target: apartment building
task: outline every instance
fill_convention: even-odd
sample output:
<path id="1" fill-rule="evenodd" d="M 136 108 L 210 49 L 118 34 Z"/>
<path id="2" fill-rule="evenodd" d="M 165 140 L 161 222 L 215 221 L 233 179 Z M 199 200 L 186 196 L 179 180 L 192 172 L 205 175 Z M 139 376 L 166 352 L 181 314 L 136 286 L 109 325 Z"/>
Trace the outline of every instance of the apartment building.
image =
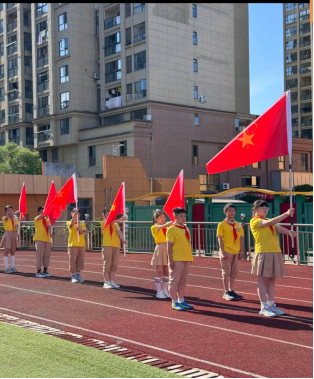
<path id="1" fill-rule="evenodd" d="M 310 3 L 283 3 L 284 31 L 284 52 L 285 90 L 291 90 L 291 106 L 293 137 L 309 138 L 312 139 L 313 126 L 312 121 L 312 47 L 313 27 L 310 21 Z"/>

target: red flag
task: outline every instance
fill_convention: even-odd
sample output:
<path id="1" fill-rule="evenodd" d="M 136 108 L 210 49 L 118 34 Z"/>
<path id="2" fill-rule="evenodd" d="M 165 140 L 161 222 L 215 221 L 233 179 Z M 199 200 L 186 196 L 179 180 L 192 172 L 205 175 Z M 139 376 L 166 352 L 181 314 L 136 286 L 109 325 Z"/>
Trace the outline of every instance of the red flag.
<path id="1" fill-rule="evenodd" d="M 44 209 L 46 209 L 50 204 L 57 194 L 56 188 L 54 182 L 52 181 L 50 189 L 45 205 Z M 48 215 L 51 225 L 53 226 L 57 218 L 54 218 L 54 211 L 52 208 L 51 211 Z"/>
<path id="2" fill-rule="evenodd" d="M 26 197 L 25 183 L 23 183 L 22 191 L 20 197 L 19 202 L 20 218 L 21 222 L 24 218 L 27 212 L 27 208 Z"/>
<path id="3" fill-rule="evenodd" d="M 290 91 L 288 91 L 270 108 L 253 122 L 243 131 L 239 134 L 213 158 L 206 165 L 207 171 L 209 175 L 237 168 L 257 162 L 275 157 L 287 155 L 292 153 L 291 109 L 290 100 Z"/>
<path id="4" fill-rule="evenodd" d="M 77 195 L 76 176 L 74 173 L 72 176 L 66 183 L 59 192 L 50 203 L 48 206 L 46 204 L 42 215 L 52 215 L 53 220 L 57 220 L 61 215 L 61 211 L 66 209 L 66 205 L 72 203 L 77 203 Z"/>
<path id="5" fill-rule="evenodd" d="M 109 224 L 114 220 L 116 219 L 119 214 L 125 214 L 125 183 L 123 182 L 116 196 L 112 206 L 105 224 L 101 231 L 103 231 L 107 226 Z"/>
<path id="6" fill-rule="evenodd" d="M 177 207 L 181 207 L 181 208 L 185 209 L 184 185 L 184 179 L 183 170 L 182 170 L 179 175 L 169 196 L 165 205 L 164 206 L 164 210 L 172 221 L 174 222 L 175 220 L 173 214 L 173 209 Z"/>

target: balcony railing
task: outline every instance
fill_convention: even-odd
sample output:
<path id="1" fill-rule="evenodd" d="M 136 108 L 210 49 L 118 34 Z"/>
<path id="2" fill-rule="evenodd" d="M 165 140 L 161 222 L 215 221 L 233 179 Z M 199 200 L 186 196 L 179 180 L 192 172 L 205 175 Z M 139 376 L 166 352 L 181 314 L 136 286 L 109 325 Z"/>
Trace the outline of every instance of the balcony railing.
<path id="1" fill-rule="evenodd" d="M 47 14 L 47 5 L 41 8 L 36 10 L 36 18 L 43 16 L 43 15 Z"/>
<path id="2" fill-rule="evenodd" d="M 121 78 L 121 71 L 116 71 L 118 72 L 110 73 L 105 75 L 105 83 L 108 83 L 122 79 Z"/>
<path id="3" fill-rule="evenodd" d="M 44 81 L 46 82 L 39 83 L 37 86 L 37 92 L 39 93 L 49 89 L 49 81 Z"/>
<path id="4" fill-rule="evenodd" d="M 49 56 L 47 55 L 45 56 L 37 59 L 37 68 L 43 67 L 44 66 L 48 64 L 48 60 Z"/>
<path id="5" fill-rule="evenodd" d="M 15 113 L 17 114 L 12 114 L 8 116 L 8 123 L 10 124 L 15 123 L 19 121 L 19 113 Z M 10 142 L 12 142 L 11 140 L 10 138 Z M 19 136 L 18 139 L 19 141 Z"/>
<path id="6" fill-rule="evenodd" d="M 17 53 L 17 43 L 13 44 L 11 46 L 7 47 L 7 55 L 11 55 L 15 53 L 16 51 Z"/>
<path id="7" fill-rule="evenodd" d="M 8 77 L 10 78 L 18 75 L 18 68 L 16 67 L 12 69 L 9 69 L 8 72 Z"/>
<path id="8" fill-rule="evenodd" d="M 4 77 L 4 73 L 0 73 L 0 79 L 3 79 Z"/>
<path id="9" fill-rule="evenodd" d="M 141 33 L 143 34 L 139 34 L 135 36 L 134 37 L 134 43 L 136 43 L 142 41 L 146 39 L 146 33 Z"/>
<path id="10" fill-rule="evenodd" d="M 301 96 L 300 100 L 301 98 L 301 102 L 303 100 L 310 100 L 311 98 L 311 94 L 307 94 L 309 95 L 305 95 Z"/>
<path id="11" fill-rule="evenodd" d="M 12 22 L 7 24 L 7 33 L 11 32 L 17 28 L 17 20 L 15 20 Z"/>
<path id="12" fill-rule="evenodd" d="M 300 53 L 300 61 L 311 59 L 311 54 L 309 53 L 310 54 L 301 55 Z"/>
<path id="13" fill-rule="evenodd" d="M 307 15 L 300 16 L 299 21 L 302 22 L 310 19 L 310 15 L 309 14 L 305 14 Z"/>
<path id="14" fill-rule="evenodd" d="M 146 90 L 141 90 L 143 91 L 137 92 L 135 94 L 135 100 L 138 99 L 140 99 L 146 97 Z"/>
<path id="15" fill-rule="evenodd" d="M 121 43 L 111 46 L 107 47 L 105 47 L 105 57 L 115 54 L 119 52 L 121 52 Z"/>
<path id="16" fill-rule="evenodd" d="M 312 111 L 312 106 L 308 106 L 306 107 L 300 108 L 300 112 L 301 114 L 306 113 L 308 113 Z"/>
<path id="17" fill-rule="evenodd" d="M 300 74 L 312 73 L 311 72 L 311 68 L 310 70 L 307 66 L 306 68 L 300 68 Z"/>
<path id="18" fill-rule="evenodd" d="M 33 113 L 31 113 L 27 112 L 26 115 L 26 121 L 31 121 L 33 118 Z"/>
<path id="19" fill-rule="evenodd" d="M 9 103 L 11 101 L 13 101 L 19 98 L 19 96 L 18 92 L 14 91 L 13 92 L 9 92 L 8 95 L 8 99 Z"/>
<path id="20" fill-rule="evenodd" d="M 146 60 L 145 62 L 137 63 L 139 64 L 134 64 L 134 71 L 139 71 L 137 70 L 145 69 L 146 67 Z"/>
<path id="21" fill-rule="evenodd" d="M 311 86 L 311 81 L 305 81 L 307 82 L 302 82 L 300 83 L 300 87 L 304 87 Z"/>
<path id="22" fill-rule="evenodd" d="M 13 8 L 13 7 L 17 5 L 17 3 L 7 3 L 7 10 L 9 10 Z"/>
<path id="23" fill-rule="evenodd" d="M 301 123 L 301 127 L 312 126 L 312 121 L 306 121 L 308 122 L 303 122 Z"/>
<path id="24" fill-rule="evenodd" d="M 300 44 L 300 48 L 304 47 L 309 46 L 311 45 L 311 41 L 309 39 L 308 41 L 302 42 Z"/>
<path id="25" fill-rule="evenodd" d="M 50 113 L 50 106 L 48 106 L 50 105 L 38 108 L 38 117 L 46 115 L 49 115 Z"/>
<path id="26" fill-rule="evenodd" d="M 109 19 L 105 20 L 104 21 L 104 30 L 106 30 L 118 25 L 120 25 L 120 16 L 116 16 Z"/>
<path id="27" fill-rule="evenodd" d="M 50 134 L 50 130 L 49 129 L 47 130 L 38 132 L 37 137 L 37 141 L 38 143 L 42 143 L 47 141 L 50 140 L 51 136 Z"/>

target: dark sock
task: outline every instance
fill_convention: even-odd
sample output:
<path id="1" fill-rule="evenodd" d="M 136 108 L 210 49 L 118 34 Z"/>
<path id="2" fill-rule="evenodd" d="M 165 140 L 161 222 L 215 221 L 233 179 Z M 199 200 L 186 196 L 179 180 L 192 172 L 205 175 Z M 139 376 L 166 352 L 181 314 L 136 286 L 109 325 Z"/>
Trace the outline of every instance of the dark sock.
<path id="1" fill-rule="evenodd" d="M 36 273 L 41 273 L 41 269 L 40 269 L 36 271 L 38 272 Z"/>
<path id="2" fill-rule="evenodd" d="M 44 272 L 47 272 L 47 268 L 44 268 Z"/>

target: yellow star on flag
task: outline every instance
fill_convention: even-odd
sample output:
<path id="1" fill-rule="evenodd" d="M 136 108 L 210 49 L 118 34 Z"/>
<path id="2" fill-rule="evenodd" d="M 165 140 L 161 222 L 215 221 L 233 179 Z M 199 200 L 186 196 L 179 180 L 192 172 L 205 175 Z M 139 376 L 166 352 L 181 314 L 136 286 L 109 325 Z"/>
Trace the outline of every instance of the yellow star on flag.
<path id="1" fill-rule="evenodd" d="M 244 132 L 241 138 L 238 138 L 239 141 L 242 141 L 242 148 L 243 148 L 247 145 L 254 145 L 253 141 L 252 143 L 252 139 L 254 136 L 254 134 L 250 135 L 246 134 L 246 132 Z"/>
<path id="2" fill-rule="evenodd" d="M 63 192 L 59 192 L 61 193 L 58 193 L 57 197 L 59 197 L 57 198 L 63 197 Z"/>
<path id="3" fill-rule="evenodd" d="M 114 211 L 116 207 L 116 205 L 112 205 L 111 210 Z"/>

